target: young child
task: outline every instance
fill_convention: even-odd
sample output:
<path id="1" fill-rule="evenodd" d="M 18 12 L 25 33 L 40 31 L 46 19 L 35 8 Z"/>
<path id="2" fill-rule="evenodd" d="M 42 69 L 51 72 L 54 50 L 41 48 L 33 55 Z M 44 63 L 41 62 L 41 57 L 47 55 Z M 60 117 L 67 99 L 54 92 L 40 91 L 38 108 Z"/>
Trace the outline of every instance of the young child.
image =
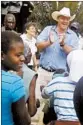
<path id="1" fill-rule="evenodd" d="M 12 70 L 17 71 L 18 69 L 22 67 L 24 60 L 24 54 L 23 56 L 24 51 L 24 47 L 22 39 L 15 33 L 10 31 L 6 31 L 1 33 L 1 67 L 2 71 L 1 92 L 2 110 L 1 115 L 2 116 L 1 121 L 2 125 L 26 125 L 24 124 L 30 125 L 30 117 L 27 109 L 25 103 L 25 90 L 23 81 L 20 76 L 18 76 L 7 71 Z"/>

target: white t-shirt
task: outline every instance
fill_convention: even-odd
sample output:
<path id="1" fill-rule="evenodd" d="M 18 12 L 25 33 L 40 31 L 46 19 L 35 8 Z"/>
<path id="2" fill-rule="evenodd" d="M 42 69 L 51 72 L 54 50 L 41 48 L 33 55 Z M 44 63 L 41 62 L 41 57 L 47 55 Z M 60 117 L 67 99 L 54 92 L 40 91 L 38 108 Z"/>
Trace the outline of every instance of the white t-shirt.
<path id="1" fill-rule="evenodd" d="M 27 50 L 27 44 L 29 46 L 31 50 L 32 56 L 37 52 L 37 47 L 35 46 L 36 40 L 33 36 L 32 39 L 29 39 L 25 33 L 20 36 L 22 39 L 24 43 L 24 45 L 26 48 Z M 33 61 L 31 57 L 31 60 L 29 64 L 27 65 L 33 65 Z"/>

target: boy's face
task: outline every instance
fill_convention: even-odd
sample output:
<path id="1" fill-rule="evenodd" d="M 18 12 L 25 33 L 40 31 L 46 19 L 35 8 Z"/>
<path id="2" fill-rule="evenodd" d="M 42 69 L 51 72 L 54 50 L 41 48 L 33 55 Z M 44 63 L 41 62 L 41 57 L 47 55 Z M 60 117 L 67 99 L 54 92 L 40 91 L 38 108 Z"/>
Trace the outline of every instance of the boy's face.
<path id="1" fill-rule="evenodd" d="M 9 50 L 6 55 L 5 53 L 3 56 L 3 63 L 4 67 L 8 70 L 12 70 L 16 71 L 20 69 L 21 68 L 22 68 L 23 63 L 25 59 L 23 53 L 24 55 L 24 45 L 22 43 L 18 42 L 16 43 L 12 43 L 12 46 L 11 44 Z"/>

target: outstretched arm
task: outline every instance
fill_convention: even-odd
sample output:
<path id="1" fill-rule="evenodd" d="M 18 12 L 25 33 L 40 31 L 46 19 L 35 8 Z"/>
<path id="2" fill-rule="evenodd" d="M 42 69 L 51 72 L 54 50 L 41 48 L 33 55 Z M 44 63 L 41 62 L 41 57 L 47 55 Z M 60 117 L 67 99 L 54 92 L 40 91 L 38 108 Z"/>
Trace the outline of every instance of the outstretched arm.
<path id="1" fill-rule="evenodd" d="M 28 101 L 28 107 L 30 116 L 34 116 L 37 110 L 36 102 L 35 93 L 35 89 L 36 85 L 37 75 L 35 75 L 32 80 L 30 86 L 29 91 L 30 89 L 30 95 Z"/>

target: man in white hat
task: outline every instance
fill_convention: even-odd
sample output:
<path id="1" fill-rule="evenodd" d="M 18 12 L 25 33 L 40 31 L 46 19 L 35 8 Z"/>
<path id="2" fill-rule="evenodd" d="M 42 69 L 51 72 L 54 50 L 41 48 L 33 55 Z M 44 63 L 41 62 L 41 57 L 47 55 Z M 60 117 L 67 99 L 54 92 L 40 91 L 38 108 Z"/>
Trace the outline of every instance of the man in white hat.
<path id="1" fill-rule="evenodd" d="M 56 11 L 52 13 L 52 18 L 57 21 L 57 25 L 49 26 L 45 27 L 44 29 L 40 34 L 37 39 L 37 41 L 36 45 L 39 51 L 40 49 L 41 53 L 40 60 L 40 65 L 38 71 L 38 77 L 36 87 L 36 95 L 41 101 L 42 99 L 40 90 L 40 86 L 42 85 L 45 85 L 50 81 L 52 80 L 52 76 L 54 72 L 59 70 L 60 72 L 60 69 L 65 70 L 67 70 L 66 64 L 66 60 L 67 54 L 73 50 L 78 48 L 78 38 L 76 34 L 71 30 L 68 28 L 70 21 L 72 21 L 75 17 L 75 15 L 71 16 L 70 13 L 70 9 L 65 7 L 60 10 L 61 11 Z"/>

